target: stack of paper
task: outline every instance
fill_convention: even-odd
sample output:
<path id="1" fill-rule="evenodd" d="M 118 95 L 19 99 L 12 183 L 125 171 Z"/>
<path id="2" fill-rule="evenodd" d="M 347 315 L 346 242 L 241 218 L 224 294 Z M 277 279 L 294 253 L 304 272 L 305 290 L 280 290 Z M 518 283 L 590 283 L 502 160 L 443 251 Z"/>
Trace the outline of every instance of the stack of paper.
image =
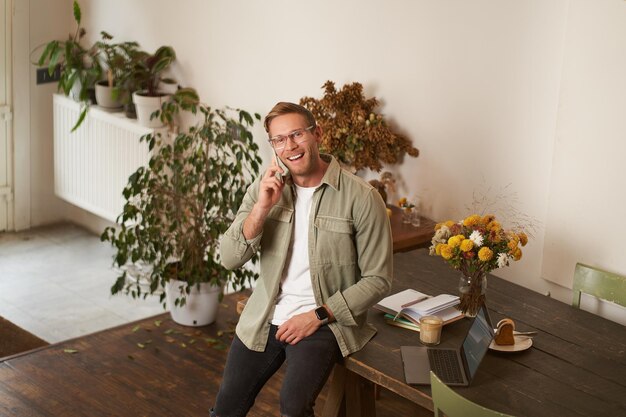
<path id="1" fill-rule="evenodd" d="M 423 316 L 433 315 L 441 318 L 445 324 L 462 317 L 462 313 L 455 307 L 459 304 L 459 297 L 457 296 L 446 294 L 442 294 L 423 301 L 401 310 L 400 314 L 416 323 L 419 323 L 419 319 Z"/>
<path id="2" fill-rule="evenodd" d="M 423 315 L 436 315 L 436 313 L 449 308 L 457 305 L 460 301 L 459 297 L 457 296 L 446 294 L 443 294 L 427 299 L 411 306 L 412 309 L 419 312 Z"/>

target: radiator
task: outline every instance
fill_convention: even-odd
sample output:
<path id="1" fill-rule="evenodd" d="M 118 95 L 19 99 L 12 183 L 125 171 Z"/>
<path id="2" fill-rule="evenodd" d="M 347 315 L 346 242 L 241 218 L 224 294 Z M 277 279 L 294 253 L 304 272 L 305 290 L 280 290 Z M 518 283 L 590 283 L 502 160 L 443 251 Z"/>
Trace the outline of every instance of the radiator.
<path id="1" fill-rule="evenodd" d="M 54 147 L 54 174 L 55 194 L 66 201 L 110 221 L 116 221 L 117 216 L 122 212 L 124 201 L 122 193 L 130 175 L 139 167 L 147 164 L 149 159 L 148 144 L 138 141 L 141 136 L 154 130 L 138 125 L 137 121 L 126 118 L 122 112 L 111 113 L 92 105 L 83 123 L 74 133 L 69 132 L 79 118 L 80 104 L 62 95 L 55 94 L 53 101 Z"/>

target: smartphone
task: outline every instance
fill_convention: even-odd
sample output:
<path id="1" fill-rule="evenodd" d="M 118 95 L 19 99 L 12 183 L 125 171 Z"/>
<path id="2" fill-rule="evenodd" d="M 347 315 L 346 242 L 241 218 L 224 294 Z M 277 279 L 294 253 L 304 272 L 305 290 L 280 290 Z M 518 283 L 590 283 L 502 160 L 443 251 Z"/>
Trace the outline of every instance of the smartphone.
<path id="1" fill-rule="evenodd" d="M 276 177 L 279 181 L 284 182 L 284 178 L 288 176 L 289 175 L 289 171 L 287 167 L 278 156 L 276 151 L 277 150 L 273 149 L 274 152 L 277 165 L 283 170 L 283 174 L 277 171 L 275 175 L 276 175 Z"/>

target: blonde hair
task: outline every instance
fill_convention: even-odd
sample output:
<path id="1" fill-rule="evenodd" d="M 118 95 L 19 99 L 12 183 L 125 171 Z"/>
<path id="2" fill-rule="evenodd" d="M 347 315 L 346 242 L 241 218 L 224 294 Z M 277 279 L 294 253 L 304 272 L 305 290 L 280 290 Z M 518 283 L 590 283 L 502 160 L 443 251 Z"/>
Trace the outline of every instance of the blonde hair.
<path id="1" fill-rule="evenodd" d="M 291 114 L 295 113 L 304 116 L 307 126 L 316 126 L 316 122 L 314 116 L 309 110 L 304 107 L 297 104 L 292 103 L 288 102 L 280 102 L 275 105 L 267 115 L 264 120 L 264 126 L 265 130 L 269 133 L 269 126 L 272 120 L 276 117 L 287 114 Z"/>

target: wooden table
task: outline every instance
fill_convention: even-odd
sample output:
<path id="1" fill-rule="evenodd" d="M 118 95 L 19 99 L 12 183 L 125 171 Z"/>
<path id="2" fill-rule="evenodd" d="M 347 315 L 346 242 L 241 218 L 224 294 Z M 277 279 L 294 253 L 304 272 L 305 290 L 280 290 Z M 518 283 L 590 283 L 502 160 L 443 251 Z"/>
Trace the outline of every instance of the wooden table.
<path id="1" fill-rule="evenodd" d="M 436 223 L 432 220 L 425 217 L 420 217 L 420 226 L 416 227 L 409 224 L 402 223 L 402 213 L 401 209 L 395 206 L 388 206 L 392 211 L 392 215 L 390 219 L 392 231 L 393 245 L 393 249 L 394 253 L 407 251 L 430 246 L 431 240 L 434 233 L 434 228 Z"/>
<path id="2" fill-rule="evenodd" d="M 626 332 L 623 326 L 490 275 L 488 279 L 487 304 L 494 322 L 508 316 L 515 320 L 517 330 L 534 330 L 538 332 L 530 350 L 514 353 L 489 352 L 484 359 L 470 387 L 454 388 L 463 396 L 486 407 L 518 416 L 611 416 L 626 415 Z M 380 312 L 371 309 L 369 319 L 379 330 L 374 339 L 363 349 L 345 360 L 346 375 L 340 371 L 324 415 L 336 414 L 342 393 L 340 387 L 346 384 L 345 395 L 349 416 L 373 416 L 373 384 L 377 384 L 431 410 L 432 404 L 429 386 L 410 386 L 405 383 L 400 351 L 401 345 L 419 345 L 418 333 L 386 325 Z M 413 287 L 427 294 L 449 293 L 456 294 L 459 275 L 439 258 L 431 257 L 423 250 L 396 254 L 394 258 L 395 281 L 393 292 Z M 458 346 L 469 324 L 467 319 L 444 326 L 441 346 Z"/>

